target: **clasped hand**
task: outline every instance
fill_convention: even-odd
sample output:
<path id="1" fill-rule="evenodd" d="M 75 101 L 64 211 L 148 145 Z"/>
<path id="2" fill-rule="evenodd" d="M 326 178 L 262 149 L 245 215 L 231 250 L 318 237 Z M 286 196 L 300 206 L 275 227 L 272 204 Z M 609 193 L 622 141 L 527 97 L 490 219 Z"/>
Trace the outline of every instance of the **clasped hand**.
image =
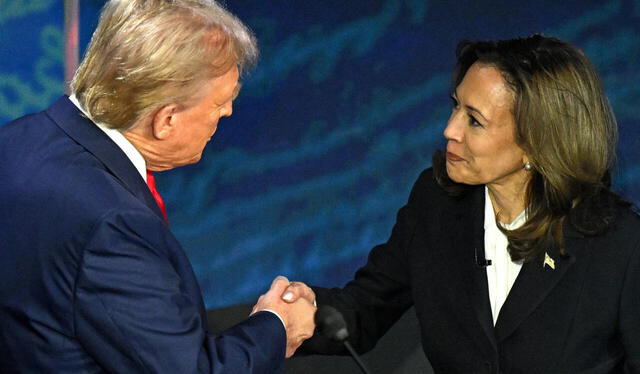
<path id="1" fill-rule="evenodd" d="M 287 339 L 286 358 L 290 358 L 304 341 L 312 336 L 315 328 L 314 318 L 316 310 L 315 303 L 315 293 L 307 286 L 303 283 L 299 282 L 289 282 L 287 278 L 279 276 L 274 279 L 268 292 L 260 296 L 251 313 L 252 314 L 264 310 L 269 310 L 278 314 L 282 319 L 285 326 Z"/>

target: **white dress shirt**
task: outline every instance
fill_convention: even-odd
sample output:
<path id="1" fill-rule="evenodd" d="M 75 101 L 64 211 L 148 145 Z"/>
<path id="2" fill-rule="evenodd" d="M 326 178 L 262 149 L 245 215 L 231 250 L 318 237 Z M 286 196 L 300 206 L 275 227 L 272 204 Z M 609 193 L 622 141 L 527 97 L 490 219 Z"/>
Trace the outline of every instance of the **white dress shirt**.
<path id="1" fill-rule="evenodd" d="M 92 120 L 97 126 L 99 128 L 122 150 L 129 159 L 145 181 L 147 180 L 146 169 L 146 163 L 143 157 L 140 153 L 126 137 L 118 130 L 109 128 L 105 125 Z M 80 104 L 75 95 L 71 95 L 69 99 L 87 118 L 91 119 L 90 117 Z"/>
<path id="2" fill-rule="evenodd" d="M 496 323 L 500 310 L 506 299 L 522 267 L 522 261 L 515 262 L 511 260 L 507 249 L 508 243 L 508 239 L 498 228 L 496 224 L 496 218 L 490 196 L 487 187 L 485 187 L 485 208 L 484 231 L 485 258 L 491 260 L 491 265 L 486 267 L 489 294 L 494 325 Z M 518 228 L 526 222 L 525 210 L 509 224 L 501 224 L 504 229 L 511 230 Z"/>

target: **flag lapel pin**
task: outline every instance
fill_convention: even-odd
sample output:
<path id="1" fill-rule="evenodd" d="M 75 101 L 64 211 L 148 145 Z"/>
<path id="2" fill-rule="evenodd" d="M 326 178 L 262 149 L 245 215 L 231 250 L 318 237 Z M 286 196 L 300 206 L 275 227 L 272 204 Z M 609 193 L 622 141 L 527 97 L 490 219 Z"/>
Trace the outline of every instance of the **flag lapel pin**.
<path id="1" fill-rule="evenodd" d="M 548 253 L 545 253 L 545 257 L 543 265 L 543 268 L 545 264 L 546 265 L 550 267 L 550 268 L 554 270 L 555 268 L 555 264 L 554 260 L 550 257 Z"/>

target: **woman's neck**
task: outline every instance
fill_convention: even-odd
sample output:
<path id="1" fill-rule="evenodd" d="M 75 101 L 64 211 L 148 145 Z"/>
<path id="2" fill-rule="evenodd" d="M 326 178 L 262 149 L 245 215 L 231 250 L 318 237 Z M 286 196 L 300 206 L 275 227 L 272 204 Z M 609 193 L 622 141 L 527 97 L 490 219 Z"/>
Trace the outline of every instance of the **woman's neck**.
<path id="1" fill-rule="evenodd" d="M 525 208 L 525 191 L 527 183 L 526 179 L 517 182 L 505 184 L 500 184 L 496 183 L 487 185 L 490 198 L 492 205 L 498 217 L 498 221 L 505 224 L 509 224 L 519 216 Z"/>

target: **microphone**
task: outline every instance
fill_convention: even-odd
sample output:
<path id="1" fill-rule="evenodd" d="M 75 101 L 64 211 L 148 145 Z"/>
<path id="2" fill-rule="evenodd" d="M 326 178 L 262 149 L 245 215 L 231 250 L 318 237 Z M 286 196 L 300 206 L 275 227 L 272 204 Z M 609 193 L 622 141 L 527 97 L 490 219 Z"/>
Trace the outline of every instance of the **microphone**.
<path id="1" fill-rule="evenodd" d="M 480 267 L 485 267 L 485 268 L 491 265 L 492 265 L 492 261 L 490 259 L 486 259 L 483 250 L 482 256 L 479 257 L 478 252 L 478 247 L 474 248 L 475 254 L 475 261 L 477 266 Z"/>
<path id="2" fill-rule="evenodd" d="M 363 374 L 370 374 L 370 373 L 347 339 L 349 335 L 344 317 L 338 310 L 331 306 L 327 305 L 319 305 L 315 315 L 315 321 L 318 331 L 324 336 L 337 342 L 342 342 L 356 362 Z"/>

